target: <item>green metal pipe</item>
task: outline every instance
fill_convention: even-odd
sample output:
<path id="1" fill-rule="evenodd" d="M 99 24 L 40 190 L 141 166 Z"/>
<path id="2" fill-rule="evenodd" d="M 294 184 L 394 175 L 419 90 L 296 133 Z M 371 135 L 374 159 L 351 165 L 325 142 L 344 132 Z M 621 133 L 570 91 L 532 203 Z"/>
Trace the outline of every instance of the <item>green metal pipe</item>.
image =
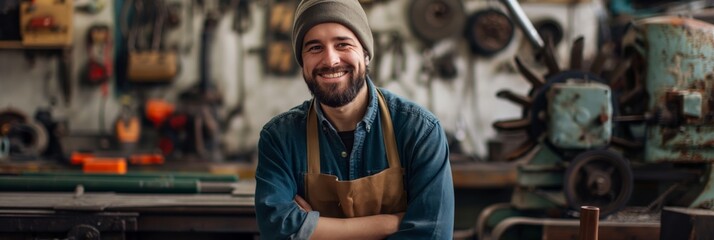
<path id="1" fill-rule="evenodd" d="M 237 175 L 221 175 L 205 173 L 157 172 L 134 172 L 118 175 L 120 174 L 87 174 L 80 172 L 22 172 L 20 176 L 57 177 L 94 177 L 102 179 L 112 179 L 116 178 L 121 179 L 156 179 L 154 180 L 163 179 L 178 179 L 199 181 L 206 182 L 237 182 L 239 178 Z"/>
<path id="2" fill-rule="evenodd" d="M 85 191 L 98 192 L 143 193 L 200 193 L 200 182 L 195 180 L 173 179 L 142 179 L 128 178 L 124 179 L 113 177 L 104 178 L 92 177 L 45 176 L 5 176 L 0 178 L 0 191 L 74 191 L 78 185 L 82 185 Z"/>

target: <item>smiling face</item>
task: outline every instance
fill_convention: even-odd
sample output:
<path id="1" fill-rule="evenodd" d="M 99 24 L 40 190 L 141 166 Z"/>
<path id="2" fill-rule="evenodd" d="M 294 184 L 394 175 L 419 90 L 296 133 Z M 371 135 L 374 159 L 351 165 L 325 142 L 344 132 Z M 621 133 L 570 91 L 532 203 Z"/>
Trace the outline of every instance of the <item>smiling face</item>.
<path id="1" fill-rule="evenodd" d="M 305 34 L 302 51 L 303 69 L 303 76 L 311 92 L 319 102 L 331 107 L 341 107 L 353 101 L 361 89 L 365 85 L 368 61 L 364 50 L 358 39 L 350 29 L 340 24 L 334 23 L 323 23 L 314 26 Z"/>

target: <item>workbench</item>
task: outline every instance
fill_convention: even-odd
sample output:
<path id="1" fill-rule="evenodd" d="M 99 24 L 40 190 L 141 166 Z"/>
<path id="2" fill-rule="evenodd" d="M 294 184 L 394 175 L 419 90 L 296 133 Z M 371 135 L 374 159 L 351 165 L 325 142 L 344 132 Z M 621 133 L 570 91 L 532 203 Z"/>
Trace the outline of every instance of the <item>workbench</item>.
<path id="1" fill-rule="evenodd" d="M 255 181 L 250 177 L 230 184 L 232 191 L 217 193 L 129 193 L 102 191 L 84 191 L 83 187 L 78 187 L 73 191 L 0 191 L 0 239 L 73 239 L 142 239 L 254 239 L 258 234 L 258 227 L 255 219 L 254 198 Z M 202 162 L 187 164 L 179 163 L 153 167 L 131 168 L 129 173 L 146 172 L 157 173 L 166 172 L 170 173 L 197 172 L 232 174 L 249 171 L 245 170 L 252 167 L 244 164 L 217 164 Z M 51 173 L 76 169 L 54 162 L 27 161 L 23 162 L 0 162 L 0 172 L 6 175 L 29 171 Z"/>
<path id="2" fill-rule="evenodd" d="M 137 194 L 65 192 L 0 192 L 0 239 L 72 239 L 138 239 L 249 239 L 259 235 L 255 218 L 253 193 L 255 186 L 254 181 L 247 180 L 236 183 L 233 193 L 217 194 Z"/>
<path id="3" fill-rule="evenodd" d="M 200 172 L 220 174 L 237 174 L 241 179 L 235 184 L 233 193 L 170 194 L 98 192 L 0 192 L 0 239 L 25 239 L 32 236 L 40 239 L 65 238 L 79 231 L 101 234 L 102 239 L 237 239 L 251 238 L 259 234 L 254 212 L 255 166 L 249 163 L 217 163 L 189 161 L 185 162 L 169 162 L 160 166 L 129 167 L 129 172 Z M 506 200 L 516 179 L 516 162 L 480 162 L 455 158 L 452 162 L 452 171 L 457 201 L 457 229 L 472 228 L 481 209 L 489 204 Z M 48 172 L 66 171 L 69 166 L 54 162 L 27 161 L 0 163 L 0 172 L 7 174 L 25 171 Z"/>

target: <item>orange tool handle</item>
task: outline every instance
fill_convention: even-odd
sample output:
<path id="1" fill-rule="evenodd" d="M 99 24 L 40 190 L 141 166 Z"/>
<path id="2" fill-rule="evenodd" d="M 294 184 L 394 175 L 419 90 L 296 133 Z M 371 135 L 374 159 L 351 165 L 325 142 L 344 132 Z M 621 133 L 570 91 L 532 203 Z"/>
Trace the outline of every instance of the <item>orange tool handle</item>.
<path id="1" fill-rule="evenodd" d="M 84 161 L 83 168 L 83 173 L 93 173 L 116 174 L 125 174 L 127 171 L 127 163 L 125 158 L 89 158 Z"/>

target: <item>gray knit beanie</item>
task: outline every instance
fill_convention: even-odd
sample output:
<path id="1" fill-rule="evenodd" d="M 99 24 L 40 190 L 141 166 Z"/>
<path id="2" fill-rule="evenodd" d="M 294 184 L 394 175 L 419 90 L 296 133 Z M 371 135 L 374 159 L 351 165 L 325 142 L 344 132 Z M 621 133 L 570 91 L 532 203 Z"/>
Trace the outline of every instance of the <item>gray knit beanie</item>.
<path id="1" fill-rule="evenodd" d="M 303 65 L 301 52 L 302 53 L 303 42 L 306 32 L 316 25 L 330 22 L 342 24 L 351 30 L 359 40 L 362 46 L 367 52 L 370 59 L 373 55 L 373 38 L 366 14 L 358 1 L 359 0 L 302 0 L 298 6 L 295 13 L 292 36 L 293 49 L 295 57 L 299 65 Z"/>

